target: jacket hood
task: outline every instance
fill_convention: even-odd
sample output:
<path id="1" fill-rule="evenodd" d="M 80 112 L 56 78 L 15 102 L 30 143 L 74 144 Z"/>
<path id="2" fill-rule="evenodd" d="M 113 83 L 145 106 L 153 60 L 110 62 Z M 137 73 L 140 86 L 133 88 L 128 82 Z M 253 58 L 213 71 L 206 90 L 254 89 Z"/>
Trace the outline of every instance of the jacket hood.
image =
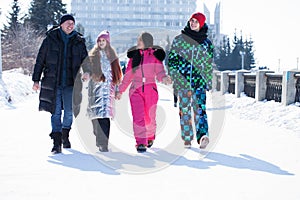
<path id="1" fill-rule="evenodd" d="M 150 48 L 144 49 L 144 51 L 151 50 L 153 50 L 153 54 L 158 60 L 163 61 L 165 58 L 166 54 L 163 48 L 159 46 L 155 45 L 157 46 L 154 46 Z M 141 56 L 140 51 L 140 49 L 137 49 L 137 46 L 132 46 L 134 47 L 129 48 L 127 52 L 127 56 L 128 58 L 132 58 L 137 56 Z"/>
<path id="2" fill-rule="evenodd" d="M 132 66 L 133 72 L 140 64 L 142 59 L 141 50 L 136 48 L 138 47 L 136 46 L 134 46 L 130 48 L 129 49 L 127 52 L 127 56 L 128 58 L 132 58 Z M 147 48 L 142 51 L 149 51 L 153 52 L 154 57 L 159 60 L 162 61 L 165 59 L 166 54 L 162 47 L 158 46 L 152 46 L 154 47 Z"/>

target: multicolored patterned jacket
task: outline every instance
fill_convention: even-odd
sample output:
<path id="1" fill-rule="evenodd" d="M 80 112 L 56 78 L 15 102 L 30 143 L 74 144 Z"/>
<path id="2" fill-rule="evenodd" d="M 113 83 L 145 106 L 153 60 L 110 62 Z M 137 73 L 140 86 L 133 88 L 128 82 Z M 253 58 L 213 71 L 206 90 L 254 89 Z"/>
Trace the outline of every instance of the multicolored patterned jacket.
<path id="1" fill-rule="evenodd" d="M 173 81 L 173 86 L 175 90 L 188 89 L 195 90 L 200 88 L 205 89 L 212 89 L 212 81 L 213 59 L 213 46 L 211 42 L 208 38 L 204 39 L 200 44 L 184 34 L 180 34 L 174 38 L 169 54 L 168 59 L 168 69 Z"/>

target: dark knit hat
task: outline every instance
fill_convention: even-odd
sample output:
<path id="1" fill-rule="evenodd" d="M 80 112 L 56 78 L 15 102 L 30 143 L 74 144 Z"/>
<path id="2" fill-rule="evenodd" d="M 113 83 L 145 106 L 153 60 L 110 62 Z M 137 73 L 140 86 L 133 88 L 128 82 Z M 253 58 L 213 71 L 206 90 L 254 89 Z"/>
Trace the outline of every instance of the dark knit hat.
<path id="1" fill-rule="evenodd" d="M 143 32 L 141 35 L 141 38 L 144 44 L 145 48 L 148 48 L 153 46 L 153 40 L 154 40 L 152 35 L 151 34 L 147 32 Z"/>
<path id="2" fill-rule="evenodd" d="M 191 15 L 193 16 L 190 17 L 190 21 L 193 17 L 194 18 L 199 22 L 200 26 L 201 29 L 203 26 L 204 26 L 206 18 L 205 15 L 199 12 L 197 12 Z"/>
<path id="3" fill-rule="evenodd" d="M 64 23 L 65 21 L 70 20 L 72 20 L 75 24 L 75 20 L 73 16 L 69 14 L 64 14 L 60 19 L 60 25 Z"/>

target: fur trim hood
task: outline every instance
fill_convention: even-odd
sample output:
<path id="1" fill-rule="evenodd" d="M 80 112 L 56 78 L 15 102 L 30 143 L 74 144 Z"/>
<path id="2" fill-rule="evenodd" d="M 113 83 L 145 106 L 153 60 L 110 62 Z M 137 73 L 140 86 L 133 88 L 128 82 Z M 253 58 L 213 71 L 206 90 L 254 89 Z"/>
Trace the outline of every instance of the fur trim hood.
<path id="1" fill-rule="evenodd" d="M 135 47 L 131 47 L 127 52 L 127 56 L 128 58 L 132 58 L 132 67 L 133 69 L 139 66 L 141 62 L 142 55 L 141 54 L 141 50 L 134 46 Z M 153 54 L 157 60 L 162 61 L 165 59 L 166 55 L 166 54 L 163 48 L 159 46 L 153 46 L 153 47 L 145 49 L 142 51 L 153 50 Z"/>

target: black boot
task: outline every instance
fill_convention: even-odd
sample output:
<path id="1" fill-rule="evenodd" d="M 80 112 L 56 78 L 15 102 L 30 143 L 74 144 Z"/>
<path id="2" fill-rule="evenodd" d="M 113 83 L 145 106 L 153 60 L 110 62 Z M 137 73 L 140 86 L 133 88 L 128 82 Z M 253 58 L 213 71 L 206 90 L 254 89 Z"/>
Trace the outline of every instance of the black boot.
<path id="1" fill-rule="evenodd" d="M 62 133 L 58 132 L 52 132 L 50 135 L 51 139 L 53 139 L 53 145 L 54 145 L 51 151 L 54 155 L 55 154 L 61 153 L 62 149 L 61 151 L 62 139 Z"/>
<path id="2" fill-rule="evenodd" d="M 146 147 L 151 148 L 154 142 L 153 140 L 148 140 L 148 146 Z"/>
<path id="3" fill-rule="evenodd" d="M 62 132 L 62 138 L 63 148 L 71 148 L 71 145 L 69 139 L 69 135 L 70 129 L 64 129 L 63 127 Z"/>
<path id="4" fill-rule="evenodd" d="M 142 144 L 139 145 L 135 148 L 137 148 L 137 152 L 140 153 L 146 152 L 147 150 L 146 145 Z"/>

